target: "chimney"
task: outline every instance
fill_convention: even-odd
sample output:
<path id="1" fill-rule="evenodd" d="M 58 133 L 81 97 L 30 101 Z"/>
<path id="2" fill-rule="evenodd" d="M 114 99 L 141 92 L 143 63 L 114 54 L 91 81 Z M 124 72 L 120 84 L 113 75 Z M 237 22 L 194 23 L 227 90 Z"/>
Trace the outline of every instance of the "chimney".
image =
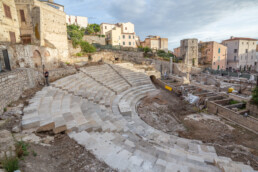
<path id="1" fill-rule="evenodd" d="M 235 36 L 231 36 L 230 39 L 233 39 L 234 37 Z"/>

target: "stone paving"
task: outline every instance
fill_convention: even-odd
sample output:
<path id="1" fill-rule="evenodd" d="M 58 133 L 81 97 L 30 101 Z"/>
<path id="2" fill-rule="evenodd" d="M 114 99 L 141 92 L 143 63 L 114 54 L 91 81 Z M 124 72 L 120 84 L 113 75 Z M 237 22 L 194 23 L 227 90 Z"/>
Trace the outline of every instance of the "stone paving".
<path id="1" fill-rule="evenodd" d="M 24 110 L 24 114 L 22 122 L 23 129 L 29 129 L 34 128 L 38 131 L 44 131 L 53 130 L 54 133 L 65 132 L 72 138 L 89 150 L 100 160 L 103 161 L 111 167 L 120 171 L 143 171 L 198 172 L 217 172 L 221 171 L 232 172 L 250 172 L 254 171 L 251 167 L 238 162 L 234 162 L 229 158 L 217 156 L 214 147 L 208 146 L 197 140 L 190 140 L 166 134 L 153 128 L 140 119 L 136 111 L 136 104 L 149 93 L 156 90 L 149 77 L 140 72 L 135 71 L 135 69 L 125 69 L 117 65 L 109 65 L 105 64 L 100 66 L 93 66 L 84 68 L 78 73 L 59 80 L 46 87 L 40 91 L 30 100 L 29 105 Z"/>

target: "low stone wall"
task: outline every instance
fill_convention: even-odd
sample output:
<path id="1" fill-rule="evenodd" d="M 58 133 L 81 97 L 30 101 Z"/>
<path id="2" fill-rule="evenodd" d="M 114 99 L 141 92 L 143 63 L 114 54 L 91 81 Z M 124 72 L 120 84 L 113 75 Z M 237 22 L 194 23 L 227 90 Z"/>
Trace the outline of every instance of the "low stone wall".
<path id="1" fill-rule="evenodd" d="M 19 98 L 22 94 L 24 90 L 34 87 L 39 75 L 36 73 L 35 73 L 30 69 L 17 69 L 10 72 L 8 72 L 0 73 L 0 114 L 3 112 L 4 108 L 8 106 L 12 101 L 15 101 L 19 99 Z"/>
<path id="2" fill-rule="evenodd" d="M 258 118 L 258 106 L 256 105 L 254 105 L 249 102 L 247 103 L 247 107 L 246 107 L 249 111 L 251 115 Z"/>
<path id="3" fill-rule="evenodd" d="M 207 104 L 208 112 L 214 114 L 216 114 L 225 118 L 231 120 L 244 127 L 254 132 L 258 133 L 258 119 L 251 116 L 245 117 L 244 116 L 239 114 L 239 113 L 233 111 L 218 104 L 209 101 Z"/>
<path id="4" fill-rule="evenodd" d="M 84 35 L 83 40 L 89 42 L 90 44 L 95 43 L 102 45 L 106 45 L 106 42 L 105 37 L 94 36 L 90 35 Z"/>
<path id="5" fill-rule="evenodd" d="M 43 73 L 31 68 L 22 68 L 7 72 L 1 72 L 0 75 L 0 115 L 4 110 L 4 108 L 8 106 L 11 102 L 18 100 L 24 91 L 28 89 L 32 88 L 44 83 L 44 80 Z M 49 72 L 49 76 L 50 81 L 53 81 L 62 78 L 62 77 L 76 73 L 76 69 L 71 67 L 67 68 L 61 68 L 50 71 Z"/>
<path id="6" fill-rule="evenodd" d="M 51 82 L 59 79 L 69 75 L 75 74 L 78 71 L 73 67 L 69 67 L 67 68 L 60 68 L 52 70 L 49 71 L 49 81 Z"/>

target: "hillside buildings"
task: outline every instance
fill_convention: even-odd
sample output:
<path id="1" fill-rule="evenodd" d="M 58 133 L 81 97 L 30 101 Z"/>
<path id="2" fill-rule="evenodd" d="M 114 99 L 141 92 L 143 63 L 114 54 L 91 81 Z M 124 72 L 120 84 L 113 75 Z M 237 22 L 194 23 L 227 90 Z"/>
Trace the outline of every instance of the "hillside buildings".
<path id="1" fill-rule="evenodd" d="M 72 24 L 85 28 L 88 26 L 88 18 L 86 17 L 78 16 L 66 15 L 66 22 L 68 25 L 72 25 Z"/>
<path id="2" fill-rule="evenodd" d="M 227 67 L 227 47 L 214 41 L 210 41 L 212 42 L 201 42 L 198 44 L 199 48 L 199 64 L 206 65 L 211 65 L 211 68 L 215 70 L 219 70 L 221 69 L 225 70 Z"/>
<path id="3" fill-rule="evenodd" d="M 228 64 L 227 64 L 229 69 L 246 70 L 254 70 L 254 67 L 256 59 L 256 49 L 257 43 L 256 45 L 257 40 L 255 39 L 249 38 L 231 37 L 230 39 L 226 40 L 223 41 L 223 45 L 227 46 L 227 55 L 228 61 L 227 59 Z"/>
<path id="4" fill-rule="evenodd" d="M 160 38 L 160 36 L 148 36 L 148 38 L 146 38 L 142 43 L 141 41 L 141 46 L 144 47 L 148 47 L 155 50 L 163 50 L 167 52 L 168 52 L 168 38 Z"/>
<path id="5" fill-rule="evenodd" d="M 129 22 L 127 23 L 120 23 L 114 24 L 102 23 L 100 26 L 101 30 L 101 34 L 106 36 L 106 41 L 107 45 L 120 46 L 125 47 L 136 48 L 137 46 L 137 37 L 134 31 L 134 24 L 133 24 Z"/>
<path id="6" fill-rule="evenodd" d="M 183 60 L 184 64 L 191 66 L 199 67 L 198 66 L 198 39 L 183 39 L 185 40 L 181 40 L 180 45 L 180 54 Z"/>

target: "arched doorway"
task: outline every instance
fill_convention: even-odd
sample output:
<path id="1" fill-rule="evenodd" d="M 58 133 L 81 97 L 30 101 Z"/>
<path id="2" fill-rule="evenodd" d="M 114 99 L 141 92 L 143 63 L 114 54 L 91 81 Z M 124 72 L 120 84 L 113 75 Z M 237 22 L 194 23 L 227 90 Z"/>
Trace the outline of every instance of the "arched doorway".
<path id="1" fill-rule="evenodd" d="M 42 69 L 42 58 L 40 52 L 37 50 L 36 49 L 33 53 L 33 57 L 32 57 L 34 65 L 34 69 L 35 68 L 38 70 Z"/>

